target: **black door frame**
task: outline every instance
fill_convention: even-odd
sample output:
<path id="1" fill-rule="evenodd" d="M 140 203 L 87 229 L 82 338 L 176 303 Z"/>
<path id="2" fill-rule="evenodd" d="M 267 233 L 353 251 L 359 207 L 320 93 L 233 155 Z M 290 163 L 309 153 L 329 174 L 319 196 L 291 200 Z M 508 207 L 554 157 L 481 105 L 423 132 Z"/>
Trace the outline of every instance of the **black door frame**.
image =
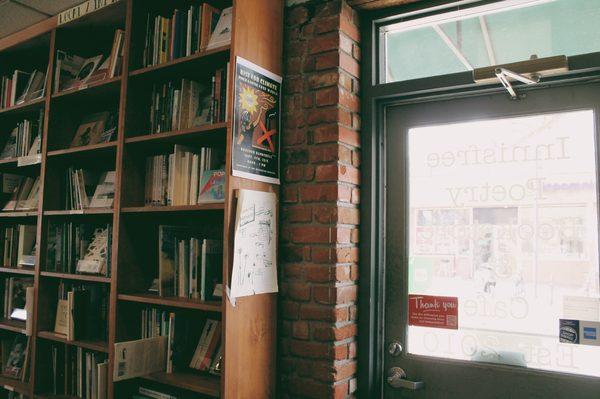
<path id="1" fill-rule="evenodd" d="M 363 398 L 382 398 L 385 381 L 383 364 L 385 345 L 384 336 L 385 304 L 385 250 L 385 140 L 385 108 L 388 106 L 457 98 L 506 91 L 500 84 L 481 85 L 473 82 L 471 72 L 467 72 L 401 82 L 379 84 L 380 55 L 378 51 L 379 38 L 378 29 L 387 24 L 401 20 L 420 18 L 428 15 L 491 3 L 499 0 L 426 0 L 399 7 L 361 13 L 362 70 L 361 75 L 362 126 L 361 137 L 361 206 L 359 287 L 358 380 L 358 397 Z M 600 77 L 600 52 L 569 58 L 570 73 L 544 80 L 535 88 L 571 84 L 577 81 L 597 81 Z"/>

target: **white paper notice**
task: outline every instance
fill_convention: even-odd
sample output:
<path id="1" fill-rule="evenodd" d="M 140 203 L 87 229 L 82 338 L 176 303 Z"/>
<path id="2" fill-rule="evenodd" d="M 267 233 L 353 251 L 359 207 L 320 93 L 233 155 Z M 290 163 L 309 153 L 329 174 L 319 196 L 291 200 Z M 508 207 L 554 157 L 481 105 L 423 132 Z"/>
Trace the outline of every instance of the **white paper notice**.
<path id="1" fill-rule="evenodd" d="M 577 296 L 565 296 L 563 299 L 563 315 L 565 319 L 583 320 L 590 321 L 600 321 L 600 299 L 598 298 L 583 297 Z"/>
<path id="2" fill-rule="evenodd" d="M 236 215 L 233 267 L 230 295 L 231 302 L 235 305 L 235 298 L 257 294 L 278 292 L 276 256 L 276 194 L 249 190 L 239 190 Z"/>

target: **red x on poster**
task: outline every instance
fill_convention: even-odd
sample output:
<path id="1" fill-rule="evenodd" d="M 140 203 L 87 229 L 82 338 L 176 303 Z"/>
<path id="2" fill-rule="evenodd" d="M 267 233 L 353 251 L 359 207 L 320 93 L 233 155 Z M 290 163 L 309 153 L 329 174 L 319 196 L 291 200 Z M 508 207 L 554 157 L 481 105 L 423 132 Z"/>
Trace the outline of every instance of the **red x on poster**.
<path id="1" fill-rule="evenodd" d="M 454 297 L 419 295 L 409 295 L 409 311 L 408 324 L 416 326 L 451 329 L 458 329 L 458 298 Z"/>

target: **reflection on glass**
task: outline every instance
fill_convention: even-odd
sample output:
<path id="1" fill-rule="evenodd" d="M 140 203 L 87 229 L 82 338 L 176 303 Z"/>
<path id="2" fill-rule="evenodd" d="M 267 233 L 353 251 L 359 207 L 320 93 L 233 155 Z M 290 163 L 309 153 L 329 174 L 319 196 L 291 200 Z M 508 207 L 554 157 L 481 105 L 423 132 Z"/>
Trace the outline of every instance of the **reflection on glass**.
<path id="1" fill-rule="evenodd" d="M 600 321 L 599 296 L 598 233 L 594 113 L 589 110 L 411 128 L 409 132 L 409 294 L 459 297 L 459 330 L 449 330 L 408 326 L 408 351 L 414 354 L 506 364 L 589 375 L 600 376 L 600 347 L 558 343 L 559 318 L 580 318 L 572 312 L 582 310 L 572 303 L 592 304 L 585 317 L 591 321 Z"/>
<path id="2" fill-rule="evenodd" d="M 558 55 L 572 56 L 600 51 L 600 30 L 597 25 L 600 18 L 600 2 L 593 0 L 509 0 L 417 20 L 412 20 L 382 27 L 385 49 L 385 70 L 384 83 L 414 79 L 468 71 L 475 68 L 528 60 L 535 53 L 539 58 Z"/>

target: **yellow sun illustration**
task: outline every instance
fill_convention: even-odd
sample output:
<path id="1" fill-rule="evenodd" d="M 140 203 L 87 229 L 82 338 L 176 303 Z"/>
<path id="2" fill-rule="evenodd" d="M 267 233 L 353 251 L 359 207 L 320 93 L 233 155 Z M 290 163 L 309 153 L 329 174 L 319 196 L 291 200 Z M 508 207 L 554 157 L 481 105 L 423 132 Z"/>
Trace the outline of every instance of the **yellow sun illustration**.
<path id="1" fill-rule="evenodd" d="M 240 96 L 240 105 L 242 109 L 252 113 L 256 112 L 258 104 L 258 98 L 253 89 L 247 86 L 242 89 Z"/>

